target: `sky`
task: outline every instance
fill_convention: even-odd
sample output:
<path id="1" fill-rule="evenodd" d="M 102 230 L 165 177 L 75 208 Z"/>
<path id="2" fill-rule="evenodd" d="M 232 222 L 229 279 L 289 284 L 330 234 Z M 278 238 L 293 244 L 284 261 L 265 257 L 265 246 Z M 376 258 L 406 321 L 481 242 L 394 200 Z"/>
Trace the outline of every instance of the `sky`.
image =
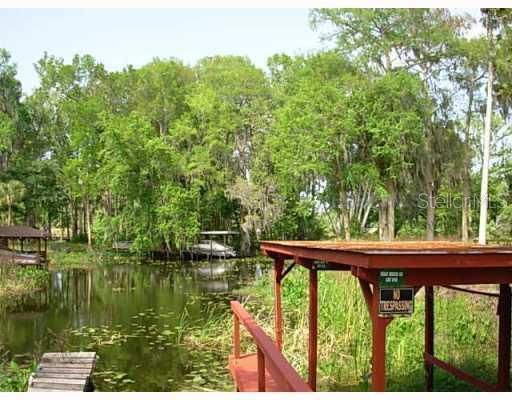
<path id="1" fill-rule="evenodd" d="M 149 63 L 154 57 L 164 58 L 175 57 L 190 65 L 205 56 L 234 54 L 248 56 L 257 67 L 265 68 L 267 58 L 276 53 L 298 54 L 326 47 L 319 39 L 320 34 L 310 29 L 307 9 L 109 9 L 0 9 L 0 47 L 8 50 L 18 68 L 18 78 L 22 83 L 24 93 L 30 93 L 38 84 L 38 78 L 33 65 L 46 51 L 69 62 L 75 54 L 91 54 L 109 70 L 119 70 L 130 63 L 136 67 Z"/>

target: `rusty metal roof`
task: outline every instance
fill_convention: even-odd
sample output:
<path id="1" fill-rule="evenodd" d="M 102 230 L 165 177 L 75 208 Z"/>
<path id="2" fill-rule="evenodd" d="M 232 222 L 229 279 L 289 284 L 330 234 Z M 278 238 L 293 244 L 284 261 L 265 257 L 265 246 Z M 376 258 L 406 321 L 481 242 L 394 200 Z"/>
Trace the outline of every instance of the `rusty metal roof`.
<path id="1" fill-rule="evenodd" d="M 470 243 L 446 241 L 361 241 L 353 240 L 355 241 L 261 241 L 262 248 L 272 245 L 290 247 L 309 249 L 330 250 L 346 251 L 367 254 L 391 254 L 395 253 L 400 254 L 430 254 L 459 253 L 464 254 L 469 253 L 473 254 L 478 253 L 512 253 L 512 246 L 484 245 Z"/>
<path id="2" fill-rule="evenodd" d="M 28 226 L 0 226 L 0 237 L 7 238 L 44 238 L 48 237 L 47 232 Z"/>
<path id="3" fill-rule="evenodd" d="M 262 241 L 261 248 L 265 254 L 275 258 L 284 258 L 300 260 L 323 261 L 336 264 L 344 267 L 381 268 L 475 268 L 507 268 L 512 283 L 512 247 L 489 245 L 481 245 L 458 242 L 436 241 L 373 242 L 363 241 Z"/>

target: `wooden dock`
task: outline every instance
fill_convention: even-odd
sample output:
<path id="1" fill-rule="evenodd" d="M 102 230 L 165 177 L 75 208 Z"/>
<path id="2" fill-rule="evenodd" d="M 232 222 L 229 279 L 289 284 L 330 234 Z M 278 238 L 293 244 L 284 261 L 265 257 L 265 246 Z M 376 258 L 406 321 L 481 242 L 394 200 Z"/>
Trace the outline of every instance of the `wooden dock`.
<path id="1" fill-rule="evenodd" d="M 281 352 L 276 344 L 253 319 L 238 301 L 231 301 L 231 309 L 233 313 L 233 353 L 229 358 L 229 368 L 237 391 L 244 392 L 311 392 L 311 388 L 302 379 L 297 372 L 288 362 Z M 257 352 L 252 354 L 241 354 L 241 347 L 240 325 L 245 328 L 255 343 Z"/>
<path id="2" fill-rule="evenodd" d="M 92 392 L 94 389 L 91 378 L 96 362 L 96 352 L 69 352 L 67 353 L 45 353 L 42 357 L 41 362 L 34 373 L 30 377 L 27 392 L 57 392 L 62 391 L 67 392 L 71 391 L 88 392 Z"/>

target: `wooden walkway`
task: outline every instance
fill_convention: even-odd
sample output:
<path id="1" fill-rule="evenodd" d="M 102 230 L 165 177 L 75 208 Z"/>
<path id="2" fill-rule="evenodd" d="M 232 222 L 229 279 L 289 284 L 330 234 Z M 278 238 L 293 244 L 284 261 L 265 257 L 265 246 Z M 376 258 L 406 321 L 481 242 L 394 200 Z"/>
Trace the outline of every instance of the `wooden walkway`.
<path id="1" fill-rule="evenodd" d="M 94 369 L 96 360 L 96 352 L 70 352 L 68 353 L 45 353 L 42 357 L 41 362 L 30 378 L 27 391 L 30 392 L 44 392 L 75 391 L 86 392 L 93 391 L 93 387 L 91 379 L 91 375 Z"/>
<path id="2" fill-rule="evenodd" d="M 229 358 L 229 368 L 237 391 L 244 392 L 310 392 L 311 388 L 302 379 L 281 353 L 278 347 L 256 322 L 252 318 L 238 301 L 230 301 L 234 319 L 233 330 L 233 353 Z M 240 329 L 241 325 L 246 329 L 256 346 L 257 353 L 241 354 L 241 342 Z"/>

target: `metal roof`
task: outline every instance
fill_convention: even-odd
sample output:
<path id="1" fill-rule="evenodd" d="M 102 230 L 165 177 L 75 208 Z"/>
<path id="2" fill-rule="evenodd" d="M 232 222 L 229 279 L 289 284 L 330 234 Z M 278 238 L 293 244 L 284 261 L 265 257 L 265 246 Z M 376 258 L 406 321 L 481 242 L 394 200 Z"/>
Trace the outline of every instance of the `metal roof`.
<path id="1" fill-rule="evenodd" d="M 262 250 L 268 255 L 276 257 L 294 258 L 323 261 L 349 266 L 368 268 L 485 268 L 512 268 L 512 247 L 472 244 L 468 243 L 441 241 L 375 242 L 355 241 L 264 241 L 260 243 Z M 512 282 L 512 269 L 509 273 Z"/>
<path id="2" fill-rule="evenodd" d="M 7 238 L 45 238 L 48 236 L 47 232 L 28 226 L 0 226 L 0 237 Z"/>
<path id="3" fill-rule="evenodd" d="M 288 247 L 294 247 L 312 249 L 317 249 L 347 251 L 368 254 L 372 254 L 376 253 L 380 254 L 393 253 L 405 254 L 410 253 L 431 254 L 454 253 L 512 253 L 512 246 L 484 245 L 470 243 L 446 241 L 362 241 L 353 240 L 355 241 L 262 241 L 261 245 L 271 244 Z"/>

